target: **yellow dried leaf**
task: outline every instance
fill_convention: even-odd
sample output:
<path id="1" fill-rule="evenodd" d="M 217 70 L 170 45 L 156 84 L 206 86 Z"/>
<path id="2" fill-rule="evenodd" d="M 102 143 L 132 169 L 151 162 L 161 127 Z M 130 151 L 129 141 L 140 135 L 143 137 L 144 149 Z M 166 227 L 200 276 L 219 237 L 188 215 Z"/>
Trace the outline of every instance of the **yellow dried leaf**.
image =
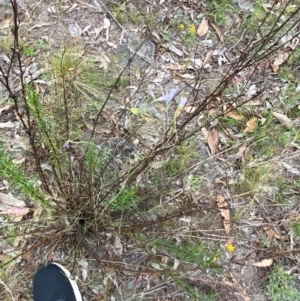
<path id="1" fill-rule="evenodd" d="M 257 125 L 258 121 L 257 117 L 254 117 L 250 119 L 246 124 L 246 128 L 244 129 L 244 133 L 249 133 L 254 132 Z"/>
<path id="2" fill-rule="evenodd" d="M 197 30 L 198 35 L 201 37 L 205 35 L 208 31 L 209 27 L 208 26 L 208 22 L 204 17 L 203 19 L 199 26 Z"/>
<path id="3" fill-rule="evenodd" d="M 242 115 L 237 111 L 233 110 L 234 111 L 231 111 L 225 114 L 226 116 L 235 120 L 241 120 L 245 117 Z"/>
<path id="4" fill-rule="evenodd" d="M 260 267 L 268 267 L 272 265 L 273 263 L 273 259 L 271 258 L 267 259 L 265 259 L 259 262 L 254 263 L 253 266 Z"/>
<path id="5" fill-rule="evenodd" d="M 220 139 L 219 134 L 216 129 L 212 129 L 209 133 L 207 138 L 207 142 L 212 155 L 216 154 L 218 150 L 218 147 Z"/>
<path id="6" fill-rule="evenodd" d="M 229 234 L 230 230 L 230 210 L 228 209 L 228 205 L 224 198 L 221 194 L 218 194 L 217 197 L 217 201 L 218 207 L 222 217 L 224 218 L 223 223 L 225 230 L 226 234 Z"/>

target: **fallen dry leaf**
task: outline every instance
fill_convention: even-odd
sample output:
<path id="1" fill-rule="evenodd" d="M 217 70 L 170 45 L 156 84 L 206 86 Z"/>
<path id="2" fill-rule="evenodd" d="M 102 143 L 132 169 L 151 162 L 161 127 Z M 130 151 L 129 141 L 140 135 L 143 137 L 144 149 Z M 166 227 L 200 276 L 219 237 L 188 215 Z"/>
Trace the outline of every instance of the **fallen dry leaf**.
<path id="1" fill-rule="evenodd" d="M 25 160 L 25 156 L 20 156 L 18 157 L 13 159 L 12 162 L 15 164 L 22 164 Z"/>
<path id="2" fill-rule="evenodd" d="M 0 210 L 4 210 L 3 208 L 18 207 L 25 207 L 26 205 L 24 201 L 14 198 L 11 194 L 7 194 L 3 193 L 0 192 Z"/>
<path id="3" fill-rule="evenodd" d="M 184 109 L 185 112 L 190 113 L 194 113 L 196 111 L 197 107 L 195 106 L 185 106 Z"/>
<path id="4" fill-rule="evenodd" d="M 228 208 L 228 205 L 224 198 L 221 194 L 218 194 L 217 197 L 217 201 L 218 207 L 220 211 L 222 217 L 224 218 L 223 223 L 225 229 L 225 233 L 228 234 L 229 234 L 230 230 L 230 212 Z"/>
<path id="5" fill-rule="evenodd" d="M 248 160 L 249 162 L 250 158 L 250 148 L 245 145 L 243 145 L 239 148 L 238 152 L 234 156 L 237 161 L 238 159 L 241 165 L 241 166 L 245 166 Z"/>
<path id="6" fill-rule="evenodd" d="M 123 252 L 123 248 L 120 237 L 116 236 L 114 242 L 114 253 L 116 257 L 120 257 L 121 256 Z"/>
<path id="7" fill-rule="evenodd" d="M 226 116 L 235 120 L 241 120 L 245 117 L 242 115 L 237 111 L 233 110 L 234 111 L 231 111 L 225 114 Z"/>
<path id="8" fill-rule="evenodd" d="M 19 200 L 15 198 L 11 195 L 9 194 L 5 194 L 0 192 L 0 214 L 9 215 L 11 215 L 10 219 L 15 222 L 17 222 L 21 221 L 23 216 L 29 213 L 30 209 L 26 207 L 25 206 L 25 202 L 21 200 Z"/>
<path id="9" fill-rule="evenodd" d="M 78 262 L 79 264 L 82 268 L 82 277 L 84 281 L 87 279 L 88 273 L 88 262 L 86 260 L 82 259 Z"/>
<path id="10" fill-rule="evenodd" d="M 174 261 L 174 263 L 172 269 L 174 271 L 178 269 L 180 264 L 179 260 L 175 258 Z"/>
<path id="11" fill-rule="evenodd" d="M 273 263 L 273 259 L 271 258 L 267 259 L 265 259 L 259 262 L 254 263 L 253 266 L 260 267 L 268 267 L 272 265 Z"/>
<path id="12" fill-rule="evenodd" d="M 275 118 L 281 123 L 287 127 L 290 128 L 293 126 L 292 120 L 285 115 L 280 113 L 274 112 L 272 113 Z"/>
<path id="13" fill-rule="evenodd" d="M 210 51 L 208 51 L 205 58 L 203 62 L 203 66 L 205 66 L 209 61 L 212 55 L 212 52 Z"/>
<path id="14" fill-rule="evenodd" d="M 52 23 L 39 23 L 35 24 L 32 28 L 31 26 L 31 29 L 40 28 L 46 26 L 51 26 L 54 24 Z"/>
<path id="15" fill-rule="evenodd" d="M 39 206 L 36 205 L 34 209 L 33 210 L 33 220 L 34 222 L 38 222 L 39 221 L 43 211 L 43 208 Z"/>
<path id="16" fill-rule="evenodd" d="M 104 69 L 104 71 L 107 71 L 108 70 L 108 66 L 110 62 L 110 60 L 106 55 L 102 54 L 98 55 L 100 56 L 97 56 L 96 60 L 100 62 L 100 66 L 99 67 Z"/>
<path id="17" fill-rule="evenodd" d="M 199 26 L 197 30 L 198 35 L 201 37 L 205 35 L 208 31 L 209 27 L 208 25 L 208 21 L 204 18 L 203 19 Z"/>
<path id="18" fill-rule="evenodd" d="M 225 247 L 229 245 L 234 243 L 235 238 L 233 237 L 229 237 L 225 243 Z"/>
<path id="19" fill-rule="evenodd" d="M 207 140 L 209 134 L 208 130 L 204 127 L 203 128 L 202 126 L 201 131 L 203 134 L 205 140 Z"/>
<path id="20" fill-rule="evenodd" d="M 8 121 L 6 122 L 0 123 L 0 128 L 14 128 L 18 126 L 18 122 L 14 122 Z"/>
<path id="21" fill-rule="evenodd" d="M 273 64 L 273 65 L 278 66 L 280 66 L 282 64 L 288 59 L 289 55 L 288 53 L 280 53 L 276 58 Z"/>
<path id="22" fill-rule="evenodd" d="M 281 165 L 289 172 L 296 175 L 300 176 L 300 172 L 299 169 L 295 168 L 295 166 L 293 166 L 285 162 L 281 162 Z"/>
<path id="23" fill-rule="evenodd" d="M 248 296 L 244 287 L 231 275 L 232 281 L 231 283 L 228 279 L 223 279 L 223 283 L 232 288 L 236 289 L 236 290 L 239 294 L 241 298 L 245 301 L 251 301 L 251 300 Z"/>
<path id="24" fill-rule="evenodd" d="M 224 38 L 220 30 L 215 24 L 211 23 L 211 25 L 214 29 L 215 30 L 217 35 L 220 40 L 221 43 L 224 43 Z"/>
<path id="25" fill-rule="evenodd" d="M 257 125 L 258 121 L 257 117 L 254 117 L 250 119 L 246 124 L 246 128 L 244 129 L 244 133 L 249 133 L 254 132 Z"/>
<path id="26" fill-rule="evenodd" d="M 140 273 L 136 279 L 136 282 L 135 283 L 137 284 L 141 282 L 143 278 L 143 275 L 145 274 L 141 273 Z"/>
<path id="27" fill-rule="evenodd" d="M 285 241 L 289 239 L 287 238 L 289 237 L 283 236 L 278 233 L 273 229 L 269 227 L 265 226 L 267 227 L 262 228 L 265 230 L 267 237 L 268 240 L 271 240 L 275 238 L 281 240 Z"/>
<path id="28" fill-rule="evenodd" d="M 276 58 L 274 62 L 270 64 L 273 70 L 273 72 L 277 73 L 279 69 L 280 64 L 281 65 L 288 60 L 289 56 L 289 54 L 287 53 L 280 53 Z"/>
<path id="29" fill-rule="evenodd" d="M 176 63 L 174 64 L 170 64 L 166 65 L 165 69 L 166 68 L 168 70 L 186 70 L 187 68 L 188 67 L 184 64 L 180 64 Z"/>
<path id="30" fill-rule="evenodd" d="M 11 17 L 8 18 L 4 20 L 0 23 L 0 29 L 5 29 L 11 26 L 13 18 Z"/>
<path id="31" fill-rule="evenodd" d="M 1 106 L 0 109 L 0 114 L 1 116 L 2 112 L 7 110 L 11 107 L 8 105 L 4 106 Z"/>
<path id="32" fill-rule="evenodd" d="M 170 51 L 175 53 L 177 55 L 181 57 L 181 55 L 182 57 L 184 53 L 173 45 L 163 44 L 160 45 L 165 48 L 170 50 Z"/>
<path id="33" fill-rule="evenodd" d="M 209 133 L 207 138 L 207 142 L 212 155 L 216 154 L 218 150 L 218 146 L 219 144 L 220 138 L 219 134 L 216 129 L 213 128 Z"/>
<path id="34" fill-rule="evenodd" d="M 3 210 L 3 211 L 0 212 L 0 214 L 8 214 L 6 215 L 12 214 L 20 216 L 23 216 L 29 213 L 30 211 L 30 209 L 25 207 L 11 207 L 13 208 L 8 208 Z"/>

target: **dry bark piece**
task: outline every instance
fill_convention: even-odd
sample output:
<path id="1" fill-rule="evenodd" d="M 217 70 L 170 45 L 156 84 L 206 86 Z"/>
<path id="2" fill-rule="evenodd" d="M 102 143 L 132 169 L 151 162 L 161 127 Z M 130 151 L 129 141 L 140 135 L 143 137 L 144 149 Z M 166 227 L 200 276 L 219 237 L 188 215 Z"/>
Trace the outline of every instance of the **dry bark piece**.
<path id="1" fill-rule="evenodd" d="M 225 230 L 226 234 L 229 234 L 230 230 L 230 212 L 228 208 L 228 204 L 225 200 L 223 196 L 220 194 L 218 194 L 217 197 L 217 201 L 218 207 L 222 217 L 224 218 L 223 223 Z"/>

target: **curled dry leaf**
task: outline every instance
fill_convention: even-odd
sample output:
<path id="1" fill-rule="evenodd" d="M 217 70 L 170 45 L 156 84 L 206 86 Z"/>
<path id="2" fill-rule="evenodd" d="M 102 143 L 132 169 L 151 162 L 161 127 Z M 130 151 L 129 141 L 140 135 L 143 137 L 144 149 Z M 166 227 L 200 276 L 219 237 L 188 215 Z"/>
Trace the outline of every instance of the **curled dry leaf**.
<path id="1" fill-rule="evenodd" d="M 228 205 L 224 198 L 221 194 L 218 194 L 217 197 L 217 202 L 219 210 L 223 218 L 224 218 L 223 223 L 225 230 L 226 234 L 229 234 L 230 230 L 230 212 L 228 208 Z"/>
<path id="2" fill-rule="evenodd" d="M 246 128 L 244 129 L 244 133 L 250 133 L 254 132 L 257 125 L 258 121 L 257 117 L 254 117 L 250 119 L 246 124 Z"/>
<path id="3" fill-rule="evenodd" d="M 259 262 L 254 263 L 253 266 L 260 267 L 268 267 L 272 265 L 273 263 L 273 259 L 271 258 L 267 259 L 265 259 Z"/>
<path id="4" fill-rule="evenodd" d="M 175 271 L 179 268 L 180 263 L 178 259 L 175 258 L 174 260 L 174 264 L 173 265 L 172 270 Z"/>
<path id="5" fill-rule="evenodd" d="M 218 146 L 219 144 L 220 138 L 219 134 L 216 129 L 213 128 L 209 133 L 207 138 L 207 142 L 212 155 L 216 154 L 218 150 Z"/>
<path id="6" fill-rule="evenodd" d="M 239 111 L 234 110 L 232 111 L 231 111 L 225 114 L 226 116 L 235 120 L 241 120 L 245 117 L 238 112 Z"/>
<path id="7" fill-rule="evenodd" d="M 217 35 L 220 40 L 221 43 L 224 43 L 224 38 L 220 30 L 215 24 L 211 23 L 211 25 L 215 31 Z"/>
<path id="8" fill-rule="evenodd" d="M 272 113 L 275 118 L 281 123 L 287 127 L 290 128 L 293 126 L 292 120 L 285 115 L 280 113 L 274 112 Z"/>
<path id="9" fill-rule="evenodd" d="M 204 18 L 203 19 L 199 26 L 197 30 L 198 35 L 201 37 L 205 35 L 208 31 L 209 27 L 208 25 L 208 21 Z"/>
<path id="10" fill-rule="evenodd" d="M 12 162 L 15 164 L 21 164 L 25 161 L 25 157 L 24 156 L 20 156 L 18 157 L 13 159 Z"/>

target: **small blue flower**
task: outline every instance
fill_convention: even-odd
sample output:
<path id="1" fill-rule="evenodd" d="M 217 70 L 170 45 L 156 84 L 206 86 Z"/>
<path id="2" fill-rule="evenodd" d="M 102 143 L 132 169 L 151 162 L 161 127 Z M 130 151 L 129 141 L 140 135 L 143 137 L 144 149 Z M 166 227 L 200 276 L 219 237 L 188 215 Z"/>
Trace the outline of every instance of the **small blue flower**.
<path id="1" fill-rule="evenodd" d="M 168 102 L 176 97 L 179 93 L 180 92 L 176 89 L 172 89 L 172 91 L 168 94 L 165 95 L 158 98 L 157 100 L 162 101 Z"/>
<path id="2" fill-rule="evenodd" d="M 183 97 L 180 102 L 179 104 L 179 108 L 184 108 L 188 101 L 187 97 Z"/>

